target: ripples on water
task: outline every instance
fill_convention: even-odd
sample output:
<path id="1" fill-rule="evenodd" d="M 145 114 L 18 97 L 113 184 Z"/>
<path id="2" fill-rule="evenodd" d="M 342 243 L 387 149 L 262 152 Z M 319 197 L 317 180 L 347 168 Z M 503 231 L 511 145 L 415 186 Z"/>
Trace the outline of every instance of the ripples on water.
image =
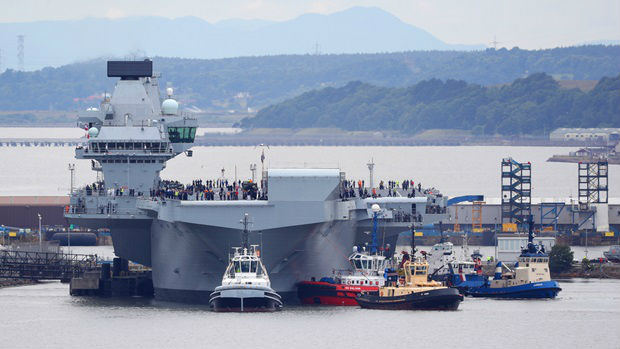
<path id="1" fill-rule="evenodd" d="M 233 314 L 211 313 L 206 306 L 193 306 L 139 299 L 108 299 L 69 297 L 67 285 L 54 282 L 28 286 L 0 289 L 0 342 L 2 348 L 23 347 L 153 348 L 187 347 L 222 348 L 395 348 L 618 348 L 620 337 L 617 324 L 620 317 L 620 282 L 616 280 L 580 280 L 560 281 L 563 290 L 556 300 L 497 300 L 466 298 L 457 312 L 419 311 L 392 311 L 366 310 L 353 307 L 311 307 L 289 306 L 280 312 L 269 314 Z"/>

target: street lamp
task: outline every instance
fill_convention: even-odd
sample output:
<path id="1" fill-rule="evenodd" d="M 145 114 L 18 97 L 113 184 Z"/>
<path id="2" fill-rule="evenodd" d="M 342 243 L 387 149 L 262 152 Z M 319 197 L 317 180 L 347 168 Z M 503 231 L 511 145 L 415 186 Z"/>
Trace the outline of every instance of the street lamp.
<path id="1" fill-rule="evenodd" d="M 73 192 L 74 182 L 74 178 L 75 164 L 69 163 L 68 166 L 68 170 L 69 170 L 71 174 L 70 183 L 70 193 L 72 196 Z"/>
<path id="2" fill-rule="evenodd" d="M 41 226 L 42 217 L 40 213 L 37 213 L 39 224 L 39 252 L 42 252 L 42 224 Z"/>

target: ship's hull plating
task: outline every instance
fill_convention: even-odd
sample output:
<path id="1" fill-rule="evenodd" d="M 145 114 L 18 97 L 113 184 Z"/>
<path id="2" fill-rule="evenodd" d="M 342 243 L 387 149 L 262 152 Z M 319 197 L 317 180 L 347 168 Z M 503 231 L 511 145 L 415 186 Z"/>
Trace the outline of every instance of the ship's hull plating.
<path id="1" fill-rule="evenodd" d="M 516 299 L 534 299 L 555 298 L 561 290 L 558 283 L 552 280 L 550 281 L 538 282 L 529 284 L 500 288 L 494 288 L 486 286 L 475 288 L 470 288 L 465 291 L 467 296 L 480 297 Z"/>
<path id="2" fill-rule="evenodd" d="M 270 288 L 265 287 L 239 286 L 221 286 L 216 288 L 214 292 L 210 295 L 210 305 L 213 311 L 218 312 L 272 312 L 282 309 L 282 298 Z"/>
<path id="3" fill-rule="evenodd" d="M 378 286 L 359 286 L 347 285 L 318 281 L 303 281 L 297 284 L 297 296 L 302 304 L 311 305 L 325 305 L 348 306 L 357 306 L 358 304 L 356 298 L 362 291 L 366 291 L 371 292 L 378 291 Z"/>
<path id="4" fill-rule="evenodd" d="M 443 288 L 441 289 L 413 293 L 403 296 L 385 297 L 381 297 L 377 294 L 362 294 L 356 299 L 362 308 L 386 310 L 457 310 L 459 305 L 463 301 L 463 297 L 456 289 L 450 288 Z"/>
<path id="5" fill-rule="evenodd" d="M 210 295 L 219 284 L 228 262 L 228 250 L 240 244 L 240 232 L 236 229 L 178 223 L 155 220 L 152 225 L 151 236 L 153 279 L 156 298 L 162 300 L 208 304 Z M 286 227 L 250 232 L 250 244 L 261 244 L 261 258 L 269 274 L 272 288 L 286 300 L 295 301 L 296 291 L 295 284 L 300 281 L 331 274 L 334 269 L 345 269 L 349 266 L 346 253 L 353 244 L 355 235 L 352 221 L 338 221 L 325 223 Z"/>

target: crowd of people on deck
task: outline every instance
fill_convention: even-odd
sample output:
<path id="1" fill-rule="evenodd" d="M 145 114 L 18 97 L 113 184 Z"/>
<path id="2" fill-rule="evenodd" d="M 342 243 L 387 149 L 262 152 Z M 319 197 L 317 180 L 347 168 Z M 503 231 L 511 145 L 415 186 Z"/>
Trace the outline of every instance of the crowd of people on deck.
<path id="1" fill-rule="evenodd" d="M 250 180 L 246 181 L 239 180 L 230 182 L 226 179 L 209 180 L 195 179 L 190 184 L 184 185 L 178 181 L 162 180 L 158 189 L 151 190 L 151 196 L 166 199 L 191 200 L 201 201 L 210 200 L 255 200 L 257 199 L 266 200 L 267 198 L 259 188 L 256 183 Z"/>
<path id="2" fill-rule="evenodd" d="M 143 196 L 143 192 L 138 191 L 134 189 L 128 188 L 124 186 L 119 188 L 110 188 L 106 189 L 103 181 L 99 181 L 91 184 L 87 184 L 84 188 L 85 196 Z"/>
<path id="3" fill-rule="evenodd" d="M 187 185 L 175 180 L 161 180 L 158 187 L 150 190 L 150 197 L 165 199 L 190 200 L 200 201 L 209 200 L 266 200 L 267 196 L 257 184 L 251 180 L 246 181 L 222 179 L 209 180 L 197 179 Z M 342 180 L 340 190 L 340 198 L 345 200 L 356 197 L 364 198 L 393 197 L 413 197 L 431 194 L 437 194 L 441 196 L 437 190 L 433 188 L 422 190 L 422 185 L 410 179 L 406 179 L 402 181 L 380 181 L 378 187 L 367 188 L 365 180 Z M 95 195 L 123 196 L 141 196 L 145 194 L 126 187 L 105 189 L 104 182 L 100 181 L 85 186 L 86 196 Z M 439 213 L 442 209 L 438 206 L 428 205 L 427 209 L 428 213 Z"/>
<path id="4" fill-rule="evenodd" d="M 84 188 L 85 191 L 87 196 L 96 195 L 104 195 L 105 189 L 104 182 L 102 181 L 98 181 L 100 182 L 95 182 L 91 184 L 87 184 Z"/>
<path id="5" fill-rule="evenodd" d="M 353 181 L 351 180 L 344 180 L 341 185 L 341 191 L 340 198 L 345 199 L 356 197 L 364 198 L 371 197 L 375 198 L 385 196 L 390 197 L 405 196 L 411 198 L 417 195 L 430 194 L 426 189 L 423 193 L 421 183 L 418 183 L 417 191 L 413 180 L 406 179 L 402 181 L 392 181 L 392 180 L 385 182 L 382 179 L 379 183 L 378 188 L 366 188 L 364 180 Z"/>

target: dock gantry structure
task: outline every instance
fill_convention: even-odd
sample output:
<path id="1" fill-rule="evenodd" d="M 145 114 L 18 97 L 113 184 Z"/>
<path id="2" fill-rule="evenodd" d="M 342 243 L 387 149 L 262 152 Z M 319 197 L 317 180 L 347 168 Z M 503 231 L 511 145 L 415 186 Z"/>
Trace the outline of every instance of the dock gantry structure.
<path id="1" fill-rule="evenodd" d="M 515 223 L 521 225 L 526 224 L 531 214 L 531 162 L 520 163 L 511 158 L 504 158 L 501 163 L 501 175 L 502 183 L 501 187 L 502 195 L 502 223 Z"/>
<path id="2" fill-rule="evenodd" d="M 580 162 L 578 165 L 578 196 L 580 204 L 603 203 L 608 203 L 608 161 L 599 161 L 597 162 Z"/>

